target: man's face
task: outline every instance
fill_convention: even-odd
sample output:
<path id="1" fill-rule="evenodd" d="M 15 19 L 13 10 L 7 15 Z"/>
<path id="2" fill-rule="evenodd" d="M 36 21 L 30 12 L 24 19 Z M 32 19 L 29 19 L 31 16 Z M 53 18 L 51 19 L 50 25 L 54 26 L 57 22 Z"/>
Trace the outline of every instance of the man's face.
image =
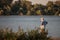
<path id="1" fill-rule="evenodd" d="M 44 18 L 41 18 L 40 20 L 41 22 L 44 21 Z"/>

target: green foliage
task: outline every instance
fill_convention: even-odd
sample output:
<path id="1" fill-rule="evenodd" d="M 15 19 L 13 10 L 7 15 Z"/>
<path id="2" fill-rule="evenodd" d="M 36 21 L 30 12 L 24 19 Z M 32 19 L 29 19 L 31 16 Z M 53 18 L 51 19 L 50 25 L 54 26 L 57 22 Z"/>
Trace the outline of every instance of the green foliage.
<path id="1" fill-rule="evenodd" d="M 37 30 L 33 30 L 26 32 L 24 32 L 23 29 L 19 28 L 17 32 L 13 32 L 13 30 L 11 28 L 10 31 L 7 27 L 6 29 L 0 29 L 0 40 L 50 40 L 50 38 L 48 36 L 47 38 L 48 32 L 44 31 L 43 32 L 39 32 L 39 30 L 35 29 Z"/>
<path id="2" fill-rule="evenodd" d="M 11 3 L 14 1 L 12 0 L 0 0 L 0 15 L 21 15 L 19 16 L 26 15 L 59 15 L 60 13 L 60 1 L 53 2 L 51 1 L 47 1 L 49 2 L 45 5 L 39 4 L 33 4 L 32 6 L 32 2 L 24 0 L 19 0 L 14 2 L 16 3 Z M 2 10 L 2 11 L 1 12 L 1 10 Z"/>

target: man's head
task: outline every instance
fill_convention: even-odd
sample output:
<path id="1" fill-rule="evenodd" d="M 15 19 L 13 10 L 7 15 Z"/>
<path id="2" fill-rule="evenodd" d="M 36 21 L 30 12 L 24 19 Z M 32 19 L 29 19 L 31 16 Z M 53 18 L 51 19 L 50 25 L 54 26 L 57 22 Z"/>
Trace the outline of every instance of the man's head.
<path id="1" fill-rule="evenodd" d="M 41 22 L 44 21 L 44 17 L 41 17 L 40 20 Z"/>

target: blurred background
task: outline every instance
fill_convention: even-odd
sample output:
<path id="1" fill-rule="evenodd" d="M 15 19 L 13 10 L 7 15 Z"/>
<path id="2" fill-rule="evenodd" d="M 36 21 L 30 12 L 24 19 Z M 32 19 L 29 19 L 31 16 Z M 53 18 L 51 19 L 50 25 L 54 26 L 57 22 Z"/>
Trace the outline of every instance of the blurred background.
<path id="1" fill-rule="evenodd" d="M 60 16 L 60 1 L 58 0 L 36 0 L 38 1 L 34 0 L 0 0 L 0 15 L 6 15 L 4 16 L 13 15 L 20 15 L 18 16 L 29 15 L 27 16 L 32 15 L 56 15 Z"/>

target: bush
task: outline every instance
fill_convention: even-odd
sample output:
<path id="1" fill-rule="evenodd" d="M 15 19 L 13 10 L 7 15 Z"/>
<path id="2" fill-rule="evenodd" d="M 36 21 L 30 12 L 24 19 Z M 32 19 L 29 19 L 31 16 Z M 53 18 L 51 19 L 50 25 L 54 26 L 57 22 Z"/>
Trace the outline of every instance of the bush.
<path id="1" fill-rule="evenodd" d="M 12 29 L 9 30 L 9 29 L 0 29 L 0 40 L 50 40 L 50 37 L 47 37 L 48 34 L 48 32 L 45 31 L 39 32 L 38 28 L 37 30 L 32 30 L 27 32 L 24 32 L 23 29 L 19 29 L 19 31 L 16 32 L 13 32 L 13 30 Z M 8 31 L 7 31 L 8 30 Z"/>

